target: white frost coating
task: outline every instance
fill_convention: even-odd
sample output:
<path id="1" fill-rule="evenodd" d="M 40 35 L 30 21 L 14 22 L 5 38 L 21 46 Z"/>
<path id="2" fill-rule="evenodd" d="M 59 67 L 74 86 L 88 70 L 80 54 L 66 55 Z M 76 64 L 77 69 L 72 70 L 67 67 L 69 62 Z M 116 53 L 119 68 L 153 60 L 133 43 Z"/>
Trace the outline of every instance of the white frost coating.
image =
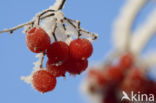
<path id="1" fill-rule="evenodd" d="M 32 69 L 34 69 L 30 75 L 28 76 L 21 76 L 21 80 L 24 80 L 25 83 L 30 84 L 32 83 L 32 74 L 36 71 L 42 68 L 40 68 L 41 61 L 43 54 L 44 53 L 38 53 L 36 56 L 36 58 L 40 58 L 35 62 L 32 64 L 34 64 L 34 68 Z"/>
<path id="2" fill-rule="evenodd" d="M 57 1 L 53 4 L 55 5 L 53 5 L 48 8 L 54 10 L 58 10 L 58 9 L 63 0 L 55 0 Z"/>
<path id="3" fill-rule="evenodd" d="M 77 30 L 70 24 L 65 20 L 64 22 L 66 25 L 66 29 L 67 29 L 65 33 L 67 35 L 78 35 Z"/>
<path id="4" fill-rule="evenodd" d="M 25 26 L 24 27 L 24 31 L 23 29 L 22 33 L 25 34 L 29 31 L 27 30 L 30 30 L 31 26 L 29 25 Z"/>
<path id="5" fill-rule="evenodd" d="M 33 69 L 35 70 L 40 69 L 41 62 L 43 55 L 43 53 L 39 53 L 36 55 L 36 59 L 37 58 L 39 59 L 37 61 L 32 64 L 34 64 L 34 68 Z"/>
<path id="6" fill-rule="evenodd" d="M 60 41 L 65 41 L 67 38 L 66 34 L 65 36 L 65 32 L 60 26 L 57 30 L 56 28 L 56 32 L 55 32 L 57 40 Z"/>
<path id="7" fill-rule="evenodd" d="M 21 80 L 24 80 L 25 83 L 30 84 L 32 83 L 32 75 L 28 76 L 24 77 L 26 76 L 21 76 Z"/>
<path id="8" fill-rule="evenodd" d="M 70 37 L 66 39 L 65 43 L 69 45 L 70 45 L 70 44 L 73 39 Z"/>
<path id="9" fill-rule="evenodd" d="M 132 53 L 136 54 L 136 55 L 140 53 L 144 47 L 151 38 L 156 31 L 156 10 L 155 8 L 149 16 L 145 23 L 138 28 L 133 34 L 131 42 L 131 47 L 130 45 Z"/>
<path id="10" fill-rule="evenodd" d="M 56 12 L 55 11 L 55 16 L 58 20 L 59 21 L 64 19 L 64 15 L 62 11 L 60 10 Z"/>
<path id="11" fill-rule="evenodd" d="M 120 14 L 115 22 L 113 26 L 113 34 L 114 38 L 113 36 L 115 46 L 116 48 L 122 51 L 126 51 L 125 50 L 128 44 L 128 40 L 130 36 L 131 32 L 130 33 L 132 23 L 133 23 L 135 17 L 138 12 L 144 4 L 145 4 L 146 0 L 127 0 L 125 6 L 121 9 Z"/>
<path id="12" fill-rule="evenodd" d="M 56 24 L 56 20 L 52 17 L 48 18 L 47 18 L 42 21 L 41 26 L 48 34 L 50 38 L 54 38 L 53 37 L 51 34 L 53 29 L 52 28 L 54 24 L 55 22 Z"/>

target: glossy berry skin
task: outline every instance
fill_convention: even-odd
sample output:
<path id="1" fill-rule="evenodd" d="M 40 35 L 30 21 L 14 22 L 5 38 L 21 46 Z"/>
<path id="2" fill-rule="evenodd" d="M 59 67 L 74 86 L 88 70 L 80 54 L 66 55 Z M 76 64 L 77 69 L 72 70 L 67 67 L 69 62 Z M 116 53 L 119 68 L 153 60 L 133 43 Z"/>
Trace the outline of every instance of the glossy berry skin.
<path id="1" fill-rule="evenodd" d="M 66 67 L 65 69 L 64 64 L 57 66 L 53 64 L 49 59 L 46 65 L 46 68 L 48 72 L 49 72 L 56 77 L 65 76 L 66 71 Z"/>
<path id="2" fill-rule="evenodd" d="M 67 63 L 66 64 L 66 69 L 70 74 L 74 75 L 79 74 L 84 71 L 85 71 L 88 66 L 88 60 L 79 60 L 69 59 Z"/>
<path id="3" fill-rule="evenodd" d="M 93 51 L 93 49 L 92 45 L 90 41 L 86 39 L 75 39 L 77 40 L 73 40 L 70 44 L 69 46 L 70 52 L 71 57 L 78 60 L 78 59 L 81 60 L 79 59 L 83 60 L 81 59 L 86 59 L 90 57 Z"/>
<path id="4" fill-rule="evenodd" d="M 56 76 L 55 78 L 52 74 L 45 70 L 40 70 L 38 71 L 37 71 L 33 74 L 32 79 L 33 77 L 32 82 L 32 84 L 34 88 L 38 91 L 42 93 L 48 92 L 54 89 L 56 85 Z"/>
<path id="5" fill-rule="evenodd" d="M 39 53 L 44 52 L 50 45 L 50 38 L 46 32 L 41 28 L 40 27 L 36 28 L 38 27 L 34 27 L 29 31 L 28 32 L 26 36 L 26 44 L 30 51 L 31 50 L 32 52 Z"/>
<path id="6" fill-rule="evenodd" d="M 120 65 L 123 69 L 127 69 L 131 67 L 133 64 L 133 56 L 129 53 L 127 53 L 123 55 L 120 59 Z"/>
<path id="7" fill-rule="evenodd" d="M 68 60 L 69 54 L 69 47 L 66 43 L 61 41 L 57 41 L 57 42 L 52 43 L 47 50 L 47 55 L 49 60 L 53 63 L 55 63 L 62 62 L 62 63 Z"/>

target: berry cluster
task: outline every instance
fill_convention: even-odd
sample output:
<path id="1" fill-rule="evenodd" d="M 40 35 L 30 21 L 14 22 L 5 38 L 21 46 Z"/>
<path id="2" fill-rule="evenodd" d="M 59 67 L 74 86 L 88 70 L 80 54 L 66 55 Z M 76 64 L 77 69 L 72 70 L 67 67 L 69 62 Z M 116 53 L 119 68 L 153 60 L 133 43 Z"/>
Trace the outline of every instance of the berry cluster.
<path id="1" fill-rule="evenodd" d="M 33 73 L 32 78 L 32 84 L 35 89 L 43 93 L 50 91 L 54 89 L 56 85 L 56 77 L 58 77 L 65 76 L 66 72 L 68 72 L 73 75 L 79 74 L 85 70 L 88 66 L 88 61 L 87 59 L 92 55 L 93 49 L 91 42 L 87 39 L 78 37 L 77 39 L 71 41 L 69 45 L 66 42 L 62 41 L 57 41 L 57 37 L 56 40 L 52 43 L 51 44 L 51 39 L 44 29 L 43 29 L 40 27 L 34 27 L 28 31 L 26 37 L 26 44 L 30 51 L 34 52 L 35 53 L 42 53 L 48 57 L 48 60 L 46 64 L 46 69 L 43 69 L 43 59 L 39 69 L 39 70 Z"/>
<path id="2" fill-rule="evenodd" d="M 109 65 L 106 66 L 99 69 L 91 69 L 88 74 L 88 80 L 86 81 L 90 81 L 88 87 L 89 92 L 93 94 L 100 94 L 100 97 L 102 97 L 102 99 L 101 103 L 121 103 L 122 93 L 122 91 L 126 92 L 129 96 L 130 98 L 132 90 L 134 93 L 145 94 L 149 95 L 152 94 L 156 97 L 156 83 L 147 76 L 145 69 L 142 68 L 134 63 L 134 57 L 130 53 L 126 53 L 120 57 L 116 63 L 113 63 L 113 62 Z M 125 100 L 122 101 L 124 103 L 131 103 L 131 101 Z M 144 99 L 146 99 L 145 97 Z"/>

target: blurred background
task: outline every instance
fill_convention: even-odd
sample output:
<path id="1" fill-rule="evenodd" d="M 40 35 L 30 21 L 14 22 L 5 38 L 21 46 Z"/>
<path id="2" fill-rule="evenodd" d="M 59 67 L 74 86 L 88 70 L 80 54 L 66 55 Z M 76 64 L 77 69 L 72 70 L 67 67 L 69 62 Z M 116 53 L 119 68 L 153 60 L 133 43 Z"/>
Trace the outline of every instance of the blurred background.
<path id="1" fill-rule="evenodd" d="M 15 31 L 13 35 L 9 35 L 9 33 L 0 34 L 0 103 L 34 103 L 32 102 L 41 103 L 74 103 L 89 103 L 82 94 L 80 90 L 80 85 L 82 80 L 85 76 L 87 72 L 85 72 L 80 75 L 74 77 L 74 76 L 67 75 L 66 79 L 64 78 L 59 78 L 57 84 L 56 88 L 52 92 L 41 94 L 33 89 L 30 85 L 28 85 L 23 81 L 19 78 L 24 75 L 25 76 L 30 74 L 32 70 L 33 66 L 33 62 L 36 61 L 35 54 L 29 51 L 26 46 L 25 41 L 25 36 L 22 32 L 23 28 L 19 30 Z M 99 62 L 103 62 L 108 53 L 112 51 L 114 47 L 112 40 L 112 26 L 119 13 L 120 9 L 124 4 L 126 0 L 67 0 L 63 11 L 66 17 L 73 19 L 80 20 L 81 22 L 81 27 L 91 32 L 95 32 L 95 33 L 99 34 L 99 38 L 93 42 L 94 48 L 94 52 L 92 56 L 89 60 L 89 64 L 93 64 Z M 19 24 L 26 22 L 32 19 L 35 14 L 47 8 L 55 2 L 55 0 L 0 0 L 0 30 L 18 25 Z M 149 3 L 147 3 L 137 16 L 133 25 L 132 31 L 136 29 L 136 27 L 146 19 L 149 14 L 156 6 L 156 2 L 151 0 Z M 150 41 L 146 47 L 143 52 L 144 53 L 148 51 L 154 51 L 156 43 L 156 34 Z M 151 78 L 156 79 L 154 76 L 155 75 L 152 71 Z"/>

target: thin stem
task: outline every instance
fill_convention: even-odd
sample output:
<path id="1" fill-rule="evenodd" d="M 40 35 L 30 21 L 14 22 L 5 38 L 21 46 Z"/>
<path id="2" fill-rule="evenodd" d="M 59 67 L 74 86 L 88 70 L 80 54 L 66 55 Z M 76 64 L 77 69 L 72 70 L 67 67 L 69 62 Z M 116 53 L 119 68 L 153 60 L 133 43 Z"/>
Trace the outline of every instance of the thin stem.
<path id="1" fill-rule="evenodd" d="M 77 24 L 77 22 L 72 20 L 65 17 L 64 19 L 74 28 L 78 31 L 77 32 L 78 36 L 79 39 L 80 34 L 80 30 L 78 30 L 76 29 L 78 29 L 77 26 L 76 26 L 71 22 L 76 22 Z"/>
<path id="2" fill-rule="evenodd" d="M 26 23 L 22 24 L 21 24 L 15 27 L 8 29 L 6 29 L 2 31 L 0 31 L 0 34 L 6 32 L 10 32 L 11 35 L 14 31 L 19 29 L 22 28 L 27 25 L 31 25 L 34 24 L 35 20 L 32 20 Z M 42 17 L 41 16 L 41 20 L 46 19 L 44 18 L 50 17 L 55 15 L 53 12 L 52 14 L 46 15 Z"/>
<path id="3" fill-rule="evenodd" d="M 41 59 L 40 68 L 43 68 L 43 64 L 45 55 L 45 52 L 43 52 L 43 55 Z"/>
<path id="4" fill-rule="evenodd" d="M 42 16 L 47 13 L 49 12 L 53 12 L 52 13 L 56 11 L 54 10 L 49 9 L 47 10 L 46 10 L 40 14 L 39 13 L 38 19 L 39 17 L 38 21 L 38 25 L 40 25 L 40 21 Z"/>
<path id="5" fill-rule="evenodd" d="M 95 40 L 99 37 L 95 34 L 90 32 L 89 32 L 81 28 L 80 27 L 80 32 L 83 32 L 88 34 L 92 36 L 94 41 Z"/>
<path id="6" fill-rule="evenodd" d="M 69 19 L 65 17 L 64 18 L 69 24 L 75 28 L 77 27 L 72 23 L 71 19 Z"/>
<path id="7" fill-rule="evenodd" d="M 58 6 L 58 10 L 61 10 L 63 7 L 66 1 L 67 0 L 62 0 L 62 1 L 59 7 Z"/>
<path id="8" fill-rule="evenodd" d="M 57 41 L 57 39 L 55 33 L 57 26 L 57 22 L 56 24 L 57 19 L 55 19 L 55 22 L 54 27 L 52 31 L 52 35 L 53 35 L 55 41 Z"/>
<path id="9" fill-rule="evenodd" d="M 80 21 L 77 21 L 77 27 L 78 33 L 78 37 L 79 39 L 81 35 L 80 30 Z"/>
<path id="10" fill-rule="evenodd" d="M 65 24 L 62 24 L 64 31 L 66 31 L 66 27 Z"/>
<path id="11" fill-rule="evenodd" d="M 74 26 L 72 27 L 76 29 L 78 34 L 78 39 L 80 35 L 81 37 L 81 32 L 87 33 L 88 34 L 93 37 L 93 40 L 96 40 L 98 37 L 96 34 L 89 32 L 81 28 L 80 27 L 80 22 L 75 20 L 70 19 L 65 17 L 64 19 L 72 26 Z M 77 24 L 77 26 L 73 24 L 73 22 Z"/>

